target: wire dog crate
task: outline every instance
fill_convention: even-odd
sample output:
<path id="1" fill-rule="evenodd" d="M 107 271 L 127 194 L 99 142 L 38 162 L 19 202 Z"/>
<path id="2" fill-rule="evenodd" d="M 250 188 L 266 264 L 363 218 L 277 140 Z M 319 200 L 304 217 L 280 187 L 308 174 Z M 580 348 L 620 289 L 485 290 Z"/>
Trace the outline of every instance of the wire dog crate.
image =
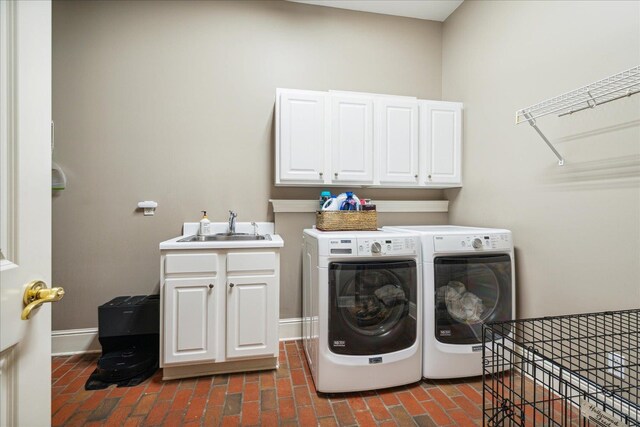
<path id="1" fill-rule="evenodd" d="M 533 319 L 488 323 L 483 326 L 483 362 L 484 426 L 640 426 L 640 309 L 620 311 L 549 317 Z"/>

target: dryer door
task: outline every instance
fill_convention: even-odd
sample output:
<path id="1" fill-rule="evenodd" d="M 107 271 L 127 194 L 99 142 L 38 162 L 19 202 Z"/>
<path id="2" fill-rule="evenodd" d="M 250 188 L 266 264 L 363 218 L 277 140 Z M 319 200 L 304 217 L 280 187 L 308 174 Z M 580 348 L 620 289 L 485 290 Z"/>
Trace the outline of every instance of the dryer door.
<path id="1" fill-rule="evenodd" d="M 482 322 L 512 320 L 512 277 L 511 260 L 508 254 L 483 256 L 459 256 L 437 257 L 434 261 L 435 305 L 435 336 L 438 341 L 450 344 L 473 344 L 482 342 Z"/>
<path id="2" fill-rule="evenodd" d="M 372 355 L 389 353 L 411 347 L 417 339 L 417 269 L 415 260 L 402 261 L 344 262 L 334 262 L 329 264 L 329 347 L 332 352 L 345 355 Z"/>

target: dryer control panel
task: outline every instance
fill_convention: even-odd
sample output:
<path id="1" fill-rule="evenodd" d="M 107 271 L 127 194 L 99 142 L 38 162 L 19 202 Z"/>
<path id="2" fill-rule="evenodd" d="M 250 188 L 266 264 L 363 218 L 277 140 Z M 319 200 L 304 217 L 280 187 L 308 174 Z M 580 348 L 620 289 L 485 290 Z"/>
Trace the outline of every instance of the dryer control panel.
<path id="1" fill-rule="evenodd" d="M 512 247 L 511 235 L 506 233 L 498 234 L 484 234 L 462 235 L 450 235 L 434 236 L 434 248 L 436 252 L 457 252 L 461 251 L 468 252 L 488 250 L 510 250 Z"/>
<path id="2" fill-rule="evenodd" d="M 395 237 L 389 237 L 387 238 L 352 238 L 332 239 L 328 242 L 329 246 L 329 254 L 334 255 L 374 256 L 384 256 L 417 255 L 418 241 L 416 238 L 405 237 L 401 238 Z"/>

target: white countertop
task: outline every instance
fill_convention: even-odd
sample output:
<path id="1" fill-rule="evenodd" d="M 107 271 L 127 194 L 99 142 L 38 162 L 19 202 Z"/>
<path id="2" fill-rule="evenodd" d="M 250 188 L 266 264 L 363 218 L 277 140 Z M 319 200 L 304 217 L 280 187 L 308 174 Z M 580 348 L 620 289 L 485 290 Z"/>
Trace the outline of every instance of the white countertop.
<path id="1" fill-rule="evenodd" d="M 234 249 L 269 248 L 279 248 L 284 246 L 283 239 L 278 235 L 274 233 L 274 223 L 262 222 L 257 222 L 257 233 L 261 235 L 268 235 L 269 238 L 262 240 L 244 240 L 232 241 L 228 240 L 220 241 L 208 241 L 178 242 L 180 239 L 197 234 L 199 227 L 199 223 L 184 223 L 183 228 L 183 235 L 161 242 L 159 246 L 160 250 L 177 249 L 225 249 L 229 248 Z M 236 233 L 254 233 L 254 226 L 249 222 L 237 222 L 236 227 Z M 211 222 L 211 234 L 224 233 L 228 232 L 228 224 L 224 222 L 217 223 Z"/>

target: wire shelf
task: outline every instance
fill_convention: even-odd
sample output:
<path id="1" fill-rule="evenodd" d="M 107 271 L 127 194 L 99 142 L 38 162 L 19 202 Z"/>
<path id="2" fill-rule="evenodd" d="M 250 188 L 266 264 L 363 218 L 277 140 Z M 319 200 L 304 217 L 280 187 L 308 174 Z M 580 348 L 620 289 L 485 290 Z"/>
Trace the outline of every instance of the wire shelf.
<path id="1" fill-rule="evenodd" d="M 560 166 L 564 165 L 565 160 L 537 125 L 536 119 L 551 114 L 562 116 L 598 106 L 602 104 L 633 95 L 640 92 L 640 66 L 635 66 L 630 69 L 572 91 L 517 111 L 516 116 L 516 124 L 528 122 L 553 152 L 557 158 Z"/>
<path id="2" fill-rule="evenodd" d="M 561 116 L 597 106 L 608 102 L 635 94 L 640 92 L 640 66 L 636 66 L 627 70 L 577 89 L 517 111 L 516 116 L 516 124 L 530 121 L 551 114 L 557 114 Z"/>
<path id="3" fill-rule="evenodd" d="M 483 350 L 484 380 L 484 425 L 491 426 L 574 426 L 619 425 L 640 426 L 640 310 L 620 311 L 490 323 L 484 326 L 485 344 Z M 600 424 L 593 420 L 599 416 L 620 421 L 620 424 Z"/>

